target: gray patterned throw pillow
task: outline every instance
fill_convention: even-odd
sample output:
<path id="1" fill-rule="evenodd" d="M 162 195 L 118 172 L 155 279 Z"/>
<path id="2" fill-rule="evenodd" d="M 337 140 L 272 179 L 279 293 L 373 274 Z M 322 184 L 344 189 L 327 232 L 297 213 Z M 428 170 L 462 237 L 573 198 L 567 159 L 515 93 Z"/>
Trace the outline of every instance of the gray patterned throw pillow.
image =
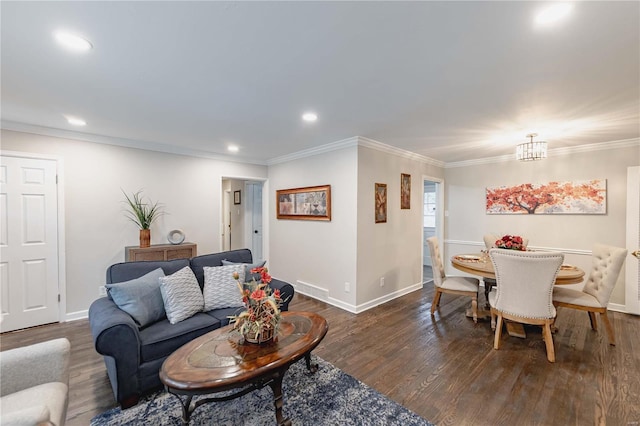
<path id="1" fill-rule="evenodd" d="M 244 282 L 245 269 L 243 264 L 236 264 L 217 267 L 204 267 L 204 289 L 203 293 L 204 297 L 205 311 L 230 307 L 239 307 L 243 306 L 242 298 L 236 280 L 233 279 L 233 273 L 238 272 L 240 282 Z"/>
<path id="2" fill-rule="evenodd" d="M 193 271 L 187 266 L 171 275 L 160 278 L 160 288 L 168 320 L 171 324 L 175 324 L 186 319 L 203 310 L 204 304 L 203 295 Z"/>

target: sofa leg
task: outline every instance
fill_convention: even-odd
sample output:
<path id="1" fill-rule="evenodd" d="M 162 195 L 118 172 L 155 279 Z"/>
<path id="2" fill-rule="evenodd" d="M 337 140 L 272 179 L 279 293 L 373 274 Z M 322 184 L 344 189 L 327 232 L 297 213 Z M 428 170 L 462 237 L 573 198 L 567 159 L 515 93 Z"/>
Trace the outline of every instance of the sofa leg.
<path id="1" fill-rule="evenodd" d="M 130 408 L 138 404 L 140 396 L 138 395 L 133 395 L 128 397 L 121 401 L 120 405 L 121 409 L 125 409 Z"/>

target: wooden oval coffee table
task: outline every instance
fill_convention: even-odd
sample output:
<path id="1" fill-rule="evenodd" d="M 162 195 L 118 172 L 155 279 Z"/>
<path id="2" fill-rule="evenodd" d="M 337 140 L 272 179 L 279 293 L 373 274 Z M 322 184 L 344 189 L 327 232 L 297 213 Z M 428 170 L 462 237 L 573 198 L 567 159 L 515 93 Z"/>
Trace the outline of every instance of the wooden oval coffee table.
<path id="1" fill-rule="evenodd" d="M 278 425 L 290 425 L 291 421 L 283 418 L 282 379 L 290 365 L 304 357 L 310 373 L 317 371 L 317 365 L 311 365 L 310 353 L 327 334 L 328 325 L 325 319 L 319 315 L 309 312 L 283 312 L 278 334 L 277 341 L 259 345 L 244 342 L 243 338 L 229 326 L 213 331 L 193 340 L 177 350 L 164 361 L 160 371 L 160 378 L 167 391 L 177 397 L 182 405 L 183 423 L 188 425 L 192 412 L 204 403 L 224 401 L 236 398 L 268 385 L 273 389 L 276 420 Z M 192 396 L 218 393 L 232 389 L 239 389 L 234 394 L 202 399 L 191 405 Z"/>

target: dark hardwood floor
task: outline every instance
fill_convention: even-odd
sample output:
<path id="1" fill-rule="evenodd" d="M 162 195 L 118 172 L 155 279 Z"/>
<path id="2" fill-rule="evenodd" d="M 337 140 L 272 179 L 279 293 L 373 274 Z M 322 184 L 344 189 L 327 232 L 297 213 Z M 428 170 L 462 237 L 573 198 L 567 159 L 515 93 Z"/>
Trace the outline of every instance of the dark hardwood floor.
<path id="1" fill-rule="evenodd" d="M 501 350 L 492 350 L 493 334 L 487 321 L 475 324 L 463 314 L 469 303 L 469 298 L 443 295 L 439 311 L 432 319 L 430 311 L 433 284 L 426 284 L 423 290 L 409 294 L 363 313 L 356 315 L 297 294 L 289 307 L 293 310 L 314 311 L 326 317 L 330 326 L 329 332 L 314 353 L 437 425 L 638 425 L 640 421 L 640 317 L 612 312 L 610 316 L 616 332 L 617 346 L 609 346 L 603 330 L 592 332 L 586 313 L 562 308 L 558 311 L 557 332 L 554 336 L 557 362 L 548 364 L 540 330 L 527 328 L 527 339 L 510 337 L 504 333 Z M 68 323 L 51 325 L 0 335 L 0 349 L 4 350 L 66 335 L 72 346 L 68 425 L 87 425 L 93 416 L 115 406 L 102 358 L 94 351 L 87 319 Z"/>

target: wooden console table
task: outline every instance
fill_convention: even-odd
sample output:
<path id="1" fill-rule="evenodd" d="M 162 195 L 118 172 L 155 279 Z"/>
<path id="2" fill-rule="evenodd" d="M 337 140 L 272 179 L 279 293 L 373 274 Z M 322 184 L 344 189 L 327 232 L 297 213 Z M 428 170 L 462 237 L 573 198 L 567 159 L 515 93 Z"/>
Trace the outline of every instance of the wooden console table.
<path id="1" fill-rule="evenodd" d="M 186 258 L 186 259 L 194 257 L 197 255 L 197 244 L 188 242 L 174 245 L 172 244 L 159 244 L 144 248 L 137 246 L 129 246 L 125 247 L 125 262 L 136 261 L 156 261 L 180 259 Z"/>

